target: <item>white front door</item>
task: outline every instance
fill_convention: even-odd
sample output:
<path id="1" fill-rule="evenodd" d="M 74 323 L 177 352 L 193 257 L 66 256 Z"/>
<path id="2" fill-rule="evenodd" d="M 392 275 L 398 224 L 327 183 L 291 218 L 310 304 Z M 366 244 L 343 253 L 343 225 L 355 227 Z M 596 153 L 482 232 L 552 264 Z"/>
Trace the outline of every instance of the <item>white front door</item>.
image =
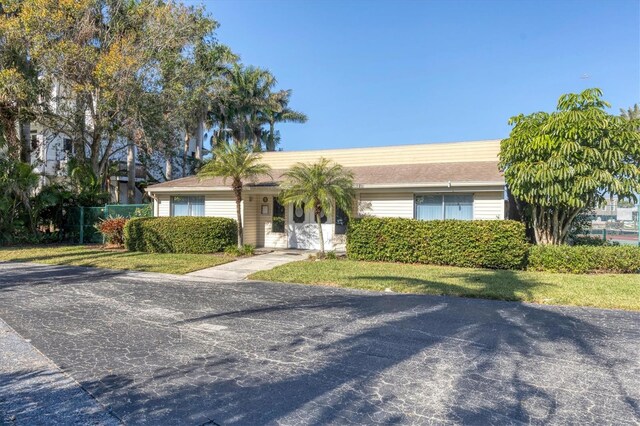
<path id="1" fill-rule="evenodd" d="M 313 212 L 305 208 L 291 206 L 288 210 L 288 227 L 287 231 L 290 248 L 316 250 L 320 249 L 320 245 L 319 232 L 317 224 L 313 217 Z M 325 245 L 325 250 L 332 250 L 333 228 L 333 223 L 328 217 L 326 222 L 322 224 L 322 228 Z"/>

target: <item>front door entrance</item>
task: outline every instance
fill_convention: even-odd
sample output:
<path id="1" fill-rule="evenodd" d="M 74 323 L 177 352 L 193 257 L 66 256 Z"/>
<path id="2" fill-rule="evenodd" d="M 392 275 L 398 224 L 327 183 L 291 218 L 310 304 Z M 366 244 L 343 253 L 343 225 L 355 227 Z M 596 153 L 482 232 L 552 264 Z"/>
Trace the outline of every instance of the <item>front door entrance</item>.
<path id="1" fill-rule="evenodd" d="M 288 243 L 290 248 L 317 250 L 320 248 L 320 244 L 318 232 L 318 227 L 313 217 L 313 212 L 303 206 L 299 207 L 290 206 L 288 217 Z M 332 250 L 333 228 L 333 224 L 324 216 L 322 227 L 326 250 Z"/>

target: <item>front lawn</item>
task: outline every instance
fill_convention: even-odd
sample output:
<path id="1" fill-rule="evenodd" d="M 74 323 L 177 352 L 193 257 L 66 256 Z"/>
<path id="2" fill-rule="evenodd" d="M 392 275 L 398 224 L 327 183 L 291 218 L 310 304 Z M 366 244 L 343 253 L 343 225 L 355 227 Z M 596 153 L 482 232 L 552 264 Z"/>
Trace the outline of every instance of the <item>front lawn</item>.
<path id="1" fill-rule="evenodd" d="M 42 246 L 8 247 L 0 248 L 0 261 L 31 262 L 50 264 L 84 266 L 128 270 L 177 274 L 183 274 L 229 262 L 235 258 L 219 254 L 168 254 L 133 252 L 117 249 L 106 249 L 99 246 L 76 246 L 46 245 Z"/>
<path id="2" fill-rule="evenodd" d="M 616 275 L 612 274 L 592 275 L 579 275 L 516 271 L 475 269 L 406 264 L 341 260 L 324 260 L 320 261 L 303 261 L 291 263 L 251 275 L 249 279 L 310 284 L 322 284 L 361 289 L 381 291 L 389 289 L 395 292 L 456 296 L 564 305 L 573 305 L 632 310 L 640 310 L 640 275 Z"/>

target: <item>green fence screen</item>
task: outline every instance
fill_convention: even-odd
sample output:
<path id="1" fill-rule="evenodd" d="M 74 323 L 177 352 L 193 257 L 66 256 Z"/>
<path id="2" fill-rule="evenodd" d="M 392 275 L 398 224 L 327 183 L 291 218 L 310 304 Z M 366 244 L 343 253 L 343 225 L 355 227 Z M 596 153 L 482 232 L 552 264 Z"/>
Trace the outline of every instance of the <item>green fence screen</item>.
<path id="1" fill-rule="evenodd" d="M 108 204 L 100 207 L 74 207 L 68 212 L 65 229 L 65 239 L 72 242 L 76 242 L 80 244 L 89 243 L 99 243 L 104 242 L 102 236 L 98 231 L 95 226 L 100 220 L 111 217 L 123 217 L 127 218 L 136 217 L 147 217 L 152 216 L 152 204 L 130 204 L 126 205 L 112 204 Z"/>

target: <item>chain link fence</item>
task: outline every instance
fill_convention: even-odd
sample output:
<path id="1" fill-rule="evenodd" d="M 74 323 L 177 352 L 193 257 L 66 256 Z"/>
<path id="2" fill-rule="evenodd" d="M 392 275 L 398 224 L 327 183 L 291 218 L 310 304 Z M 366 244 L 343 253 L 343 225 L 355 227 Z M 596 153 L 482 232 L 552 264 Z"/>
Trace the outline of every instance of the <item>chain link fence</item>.
<path id="1" fill-rule="evenodd" d="M 148 217 L 152 216 L 152 204 L 132 204 L 126 205 L 112 204 L 108 204 L 100 207 L 74 207 L 68 210 L 64 233 L 67 241 L 81 244 L 88 243 L 100 243 L 104 242 L 102 236 L 95 226 L 102 220 L 111 217 L 123 217 L 127 218 L 136 217 Z"/>

